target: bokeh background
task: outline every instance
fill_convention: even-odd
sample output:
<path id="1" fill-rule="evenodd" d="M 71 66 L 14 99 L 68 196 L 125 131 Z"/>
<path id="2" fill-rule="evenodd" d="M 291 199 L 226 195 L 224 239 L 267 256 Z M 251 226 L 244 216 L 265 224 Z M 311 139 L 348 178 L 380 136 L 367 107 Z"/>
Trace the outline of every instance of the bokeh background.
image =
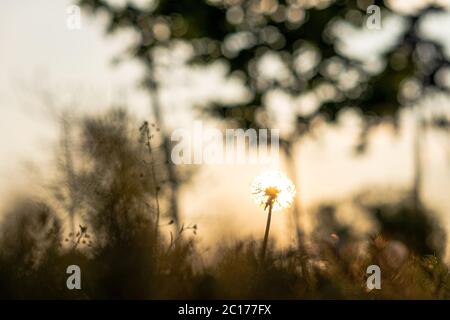
<path id="1" fill-rule="evenodd" d="M 449 118 L 450 2 L 442 0 L 341 1 L 313 0 L 251 0 L 159 1 L 147 0 L 17 1 L 3 0 L 0 15 L 0 206 L 4 235 L 11 229 L 11 209 L 21 198 L 38 199 L 49 204 L 60 219 L 62 250 L 67 250 L 67 235 L 76 236 L 79 224 L 94 232 L 103 223 L 89 218 L 90 211 L 103 212 L 82 195 L 91 192 L 86 183 L 104 185 L 113 174 L 103 165 L 134 151 L 121 148 L 124 136 L 131 135 L 130 141 L 138 141 L 139 129 L 145 120 L 154 134 L 151 139 L 161 206 L 161 237 L 168 240 L 183 226 L 194 227 L 185 238 L 194 240 L 205 261 L 210 259 L 218 246 L 249 238 L 260 239 L 266 222 L 265 212 L 253 203 L 249 186 L 256 175 L 272 167 L 263 165 L 207 165 L 175 166 L 168 159 L 171 132 L 179 128 L 191 129 L 195 119 L 212 128 L 271 128 L 280 130 L 281 137 L 279 169 L 287 173 L 297 187 L 294 206 L 273 216 L 271 234 L 275 248 L 286 251 L 298 242 L 313 252 L 318 240 L 360 243 L 380 235 L 394 246 L 395 257 L 407 254 L 430 255 L 445 264 L 450 262 L 447 234 L 450 230 L 450 161 Z M 97 236 L 92 247 L 75 248 L 91 257 L 109 238 Z M 70 29 L 66 24 L 80 7 L 81 29 Z M 369 28 L 370 20 L 380 14 L 380 28 Z M 143 187 L 143 200 L 153 202 L 154 194 Z M 367 7 L 377 4 L 379 11 L 367 14 Z M 97 143 L 111 146 L 98 153 Z M 117 197 L 131 189 L 118 189 Z"/>

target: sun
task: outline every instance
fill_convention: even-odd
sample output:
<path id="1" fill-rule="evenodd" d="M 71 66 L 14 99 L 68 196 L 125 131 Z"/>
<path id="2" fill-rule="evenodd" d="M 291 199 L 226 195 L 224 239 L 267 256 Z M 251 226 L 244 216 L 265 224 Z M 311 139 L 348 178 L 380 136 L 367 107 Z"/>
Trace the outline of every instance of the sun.
<path id="1" fill-rule="evenodd" d="M 272 210 L 277 211 L 290 207 L 296 192 L 295 186 L 287 176 L 281 172 L 277 171 L 267 171 L 257 176 L 252 183 L 251 190 L 253 196 L 256 203 L 266 209 L 268 206 L 272 205 Z"/>

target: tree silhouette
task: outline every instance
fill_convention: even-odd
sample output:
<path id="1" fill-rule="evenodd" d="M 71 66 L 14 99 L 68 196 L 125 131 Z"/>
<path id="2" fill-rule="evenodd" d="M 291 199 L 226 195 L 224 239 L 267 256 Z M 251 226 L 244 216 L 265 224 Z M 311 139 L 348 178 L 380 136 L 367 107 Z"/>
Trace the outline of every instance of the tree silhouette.
<path id="1" fill-rule="evenodd" d="M 442 44 L 435 40 L 431 40 L 422 33 L 421 26 L 426 17 L 434 13 L 443 12 L 443 8 L 430 5 L 410 14 L 402 14 L 394 11 L 379 1 L 375 2 L 382 8 L 381 12 L 383 17 L 395 14 L 401 16 L 405 27 L 394 44 L 386 48 L 384 53 L 380 57 L 385 65 L 382 69 L 374 73 L 364 71 L 364 61 L 349 57 L 341 52 L 341 57 L 345 59 L 347 63 L 358 69 L 364 76 L 360 86 L 364 89 L 358 97 L 352 101 L 362 112 L 366 119 L 366 128 L 360 147 L 364 149 L 369 128 L 381 121 L 391 121 L 397 126 L 398 111 L 405 107 L 413 108 L 416 124 L 413 150 L 414 168 L 412 194 L 416 210 L 423 210 L 420 196 L 424 168 L 421 157 L 423 150 L 423 132 L 426 126 L 437 128 L 444 128 L 449 125 L 445 116 L 437 115 L 428 120 L 424 118 L 421 102 L 425 96 L 436 94 L 437 92 L 448 93 L 448 88 L 440 82 L 437 76 L 439 72 L 449 65 L 450 60 L 446 54 Z M 365 19 L 361 16 L 351 20 L 355 28 L 365 28 Z"/>
<path id="2" fill-rule="evenodd" d="M 109 33 L 124 28 L 130 28 L 139 34 L 139 40 L 130 50 L 131 55 L 145 63 L 148 76 L 145 83 L 154 97 L 153 106 L 157 121 L 163 121 L 163 108 L 157 101 L 158 84 L 154 76 L 155 63 L 153 49 L 159 46 L 170 47 L 174 40 L 184 40 L 193 46 L 194 54 L 190 63 L 206 63 L 224 58 L 230 66 L 230 75 L 241 75 L 252 95 L 250 100 L 232 105 L 213 104 L 207 108 L 208 112 L 242 128 L 269 128 L 281 125 L 274 123 L 265 100 L 271 91 L 278 89 L 294 98 L 308 93 L 315 99 L 315 107 L 308 111 L 293 110 L 292 115 L 295 119 L 294 128 L 281 136 L 281 144 L 290 176 L 295 180 L 299 153 L 297 141 L 307 133 L 317 118 L 335 121 L 342 108 L 356 108 L 363 117 L 364 125 L 356 151 L 364 151 L 371 128 L 383 121 L 389 121 L 397 125 L 398 114 L 402 107 L 416 105 L 421 95 L 405 94 L 404 87 L 418 82 L 423 92 L 446 89 L 435 81 L 436 73 L 448 63 L 440 44 L 421 37 L 418 26 L 424 16 L 437 8 L 426 8 L 411 15 L 402 15 L 405 21 L 406 28 L 395 43 L 384 50 L 379 58 L 382 67 L 374 71 L 365 62 L 348 55 L 340 49 L 340 41 L 348 35 L 339 33 L 339 22 L 343 21 L 355 28 L 366 28 L 366 10 L 369 5 L 374 4 L 382 8 L 382 18 L 394 12 L 381 1 L 366 2 L 349 0 L 306 2 L 301 1 L 261 0 L 160 1 L 149 4 L 145 7 L 137 7 L 132 4 L 117 8 L 101 0 L 81 0 L 80 4 L 93 12 L 104 11 L 109 18 L 107 28 Z M 423 120 L 417 112 L 417 135 L 415 141 L 415 171 L 412 192 L 416 210 L 420 209 L 420 187 L 422 178 L 421 147 Z M 284 70 L 275 74 L 267 75 L 259 69 L 268 56 L 280 62 Z M 294 205 L 294 223 L 298 238 L 302 238 L 299 226 L 299 202 Z M 170 145 L 168 139 L 165 148 L 168 160 Z M 177 190 L 177 183 L 172 183 L 172 189 Z M 168 133 L 165 127 L 162 134 L 167 137 Z M 302 105 L 305 101 L 299 100 L 296 105 Z M 177 177 L 169 175 L 174 182 Z"/>
<path id="3" fill-rule="evenodd" d="M 340 2 L 333 5 L 325 1 L 315 5 L 293 1 L 159 1 L 142 8 L 129 4 L 121 8 L 111 6 L 107 1 L 95 0 L 81 0 L 80 4 L 95 13 L 99 11 L 106 12 L 109 18 L 107 29 L 111 33 L 122 28 L 131 28 L 139 34 L 139 41 L 130 49 L 131 55 L 143 61 L 148 71 L 145 83 L 152 95 L 155 117 L 161 126 L 165 140 L 166 159 L 169 159 L 170 147 L 167 130 L 163 124 L 164 111 L 157 98 L 158 84 L 154 75 L 155 64 L 153 49 L 159 46 L 170 47 L 173 40 L 185 40 L 193 46 L 194 54 L 190 63 L 206 63 L 219 59 L 226 59 L 230 67 L 230 74 L 243 74 L 246 85 L 252 93 L 252 98 L 248 101 L 232 105 L 213 104 L 207 109 L 208 113 L 230 120 L 237 126 L 245 128 L 269 128 L 274 125 L 271 121 L 259 120 L 257 115 L 266 108 L 262 100 L 270 89 L 279 88 L 290 93 L 313 91 L 321 87 L 323 78 L 317 68 L 317 61 L 311 61 L 311 65 L 299 66 L 299 60 L 312 55 L 314 59 L 326 59 L 335 55 L 333 44 L 325 40 L 322 33 L 325 26 L 345 9 L 345 3 Z M 306 132 L 310 122 L 318 114 L 314 112 L 307 115 L 297 115 L 296 130 L 281 138 L 281 145 L 287 160 L 289 171 L 294 180 L 296 176 L 294 150 L 295 141 Z M 271 54 L 281 60 L 288 73 L 286 79 L 268 78 L 263 80 L 259 73 L 257 65 L 262 58 Z M 167 164 L 172 188 L 176 193 L 177 186 L 175 173 L 171 164 Z M 298 224 L 299 207 L 297 202 L 294 206 L 294 220 L 297 236 L 301 233 Z M 338 110 L 330 100 L 325 111 Z M 172 197 L 172 204 L 177 203 Z"/>

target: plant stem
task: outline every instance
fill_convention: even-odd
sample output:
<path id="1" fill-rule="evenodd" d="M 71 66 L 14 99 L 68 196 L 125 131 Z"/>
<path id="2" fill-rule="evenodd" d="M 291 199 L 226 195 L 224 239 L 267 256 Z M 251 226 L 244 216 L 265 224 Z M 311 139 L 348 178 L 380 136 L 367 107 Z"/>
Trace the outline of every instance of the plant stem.
<path id="1" fill-rule="evenodd" d="M 158 231 L 160 216 L 159 192 L 159 186 L 157 180 L 153 152 L 150 141 L 150 130 L 147 123 L 147 127 L 145 129 L 146 139 L 146 143 L 145 143 L 147 147 L 150 159 L 150 165 L 152 178 L 154 185 L 154 193 L 156 208 L 156 212 L 155 233 L 155 245 L 157 245 Z"/>
<path id="2" fill-rule="evenodd" d="M 163 139 L 162 144 L 168 176 L 168 181 L 171 189 L 170 198 L 170 210 L 176 231 L 179 227 L 178 197 L 179 181 L 174 165 L 171 161 L 171 151 L 172 153 L 170 135 L 165 125 L 161 102 L 158 95 L 160 86 L 155 76 L 155 65 L 153 57 L 146 61 L 148 62 L 149 74 L 149 79 L 148 86 L 149 84 L 151 102 L 156 122 L 158 123 Z"/>
<path id="3" fill-rule="evenodd" d="M 266 251 L 268 240 L 269 233 L 270 229 L 271 218 L 272 212 L 273 203 L 272 201 L 269 205 L 269 209 L 266 226 L 263 244 L 261 254 L 261 264 L 265 263 L 264 262 Z"/>
<path id="4" fill-rule="evenodd" d="M 82 238 L 86 232 L 86 229 L 82 230 L 84 229 L 80 228 L 80 233 L 78 238 L 72 249 L 73 250 L 75 250 L 78 246 Z"/>

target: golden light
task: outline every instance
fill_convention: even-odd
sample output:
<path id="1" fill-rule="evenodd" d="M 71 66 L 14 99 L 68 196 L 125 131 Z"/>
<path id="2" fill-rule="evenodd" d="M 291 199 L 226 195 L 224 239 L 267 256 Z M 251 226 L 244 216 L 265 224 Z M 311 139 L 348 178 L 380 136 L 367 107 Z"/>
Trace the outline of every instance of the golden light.
<path id="1" fill-rule="evenodd" d="M 295 186 L 289 178 L 281 172 L 277 171 L 269 171 L 257 176 L 252 183 L 251 190 L 256 203 L 265 209 L 272 204 L 272 210 L 277 211 L 287 208 L 292 204 L 296 191 Z"/>

